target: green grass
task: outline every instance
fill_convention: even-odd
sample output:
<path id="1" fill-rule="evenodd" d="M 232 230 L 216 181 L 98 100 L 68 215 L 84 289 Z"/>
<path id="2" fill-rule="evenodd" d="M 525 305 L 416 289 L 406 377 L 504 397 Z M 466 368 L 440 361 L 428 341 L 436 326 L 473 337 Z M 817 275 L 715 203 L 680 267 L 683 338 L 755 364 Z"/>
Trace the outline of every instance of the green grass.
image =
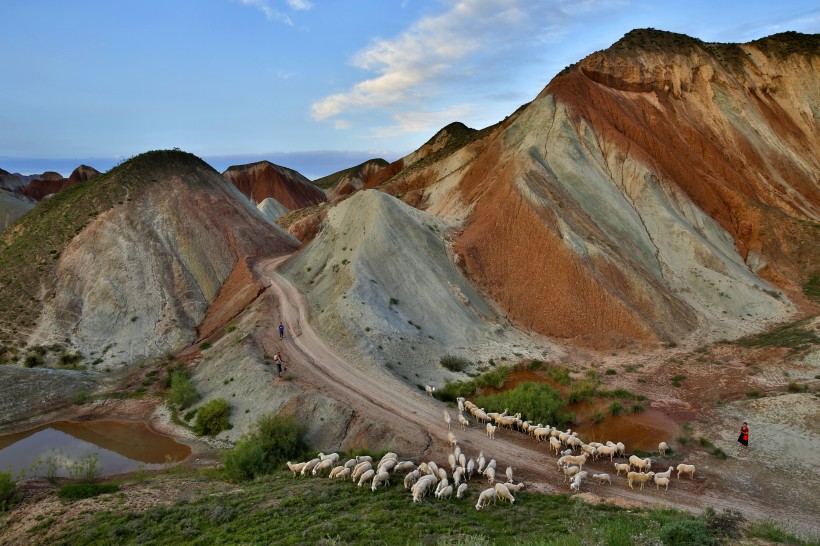
<path id="1" fill-rule="evenodd" d="M 678 511 L 634 508 L 628 510 L 605 504 L 590 505 L 569 496 L 524 492 L 517 493 L 515 506 L 499 503 L 481 511 L 474 509 L 479 487 L 471 487 L 466 500 L 438 501 L 428 497 L 416 505 L 395 478 L 389 487 L 374 494 L 367 488 L 359 488 L 350 482 L 317 478 L 291 478 L 289 472 L 281 472 L 245 483 L 238 487 L 197 476 L 188 493 L 190 499 L 167 505 L 153 505 L 142 511 L 130 509 L 127 503 L 119 510 L 103 505 L 65 521 L 56 533 L 52 525 L 48 542 L 56 545 L 81 543 L 92 545 L 117 543 L 180 544 L 437 544 L 596 544 L 629 545 L 637 543 L 659 543 L 664 536 L 671 545 L 680 532 L 687 531 L 708 545 L 715 537 L 702 518 Z M 162 481 L 156 480 L 155 487 L 162 488 Z"/>
<path id="2" fill-rule="evenodd" d="M 461 357 L 449 354 L 444 356 L 440 358 L 440 363 L 443 367 L 452 372 L 461 372 L 472 364 L 468 359 Z"/>
<path id="3" fill-rule="evenodd" d="M 820 301 L 820 274 L 811 276 L 809 280 L 804 287 L 804 294 L 810 299 L 816 301 Z"/>
<path id="4" fill-rule="evenodd" d="M 58 497 L 64 500 L 76 500 L 90 498 L 104 494 L 113 493 L 119 491 L 119 487 L 117 484 L 103 483 L 99 484 L 93 483 L 83 483 L 79 484 L 69 484 L 61 486 L 57 492 Z"/>
<path id="5" fill-rule="evenodd" d="M 820 345 L 820 338 L 815 331 L 807 327 L 812 320 L 812 316 L 798 321 L 782 325 L 768 332 L 742 338 L 737 341 L 738 344 L 745 347 L 773 347 L 788 348 L 795 352 L 803 350 L 809 349 L 816 345 Z"/>
<path id="6" fill-rule="evenodd" d="M 509 390 L 480 397 L 475 402 L 479 407 L 483 407 L 488 412 L 501 412 L 506 408 L 513 408 L 522 414 L 522 419 L 537 422 L 548 423 L 554 426 L 562 427 L 573 422 L 573 418 L 565 412 L 566 402 L 557 390 L 547 383 L 524 382 Z"/>
<path id="7" fill-rule="evenodd" d="M 784 530 L 777 524 L 771 521 L 765 521 L 763 522 L 756 522 L 751 524 L 747 533 L 749 537 L 760 538 L 772 542 L 782 544 L 802 545 L 817 544 L 816 542 L 811 542 L 805 541 L 795 535 Z"/>

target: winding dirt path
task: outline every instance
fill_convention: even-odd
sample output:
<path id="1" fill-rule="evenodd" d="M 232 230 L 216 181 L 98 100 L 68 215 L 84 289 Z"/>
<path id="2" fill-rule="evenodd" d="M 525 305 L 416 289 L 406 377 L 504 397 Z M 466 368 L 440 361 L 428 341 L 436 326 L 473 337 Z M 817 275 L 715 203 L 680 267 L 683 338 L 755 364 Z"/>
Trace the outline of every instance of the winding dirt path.
<path id="1" fill-rule="evenodd" d="M 547 492 L 569 492 L 546 442 L 538 442 L 519 432 L 498 428 L 495 441 L 487 438 L 484 426 L 475 422 L 469 415 L 470 427 L 463 431 L 457 424 L 455 410 L 371 364 L 341 357 L 316 334 L 308 322 L 308 306 L 305 298 L 294 285 L 276 270 L 291 256 L 284 256 L 259 262 L 256 269 L 261 278 L 270 284 L 269 289 L 278 302 L 280 315 L 287 327 L 284 345 L 296 384 L 348 404 L 359 418 L 383 423 L 403 431 L 402 437 L 421 436 L 425 447 L 419 453 L 400 453 L 400 457 L 445 462 L 449 450 L 447 438 L 448 430 L 442 414 L 448 410 L 452 418 L 452 431 L 468 458 L 483 451 L 487 459 L 496 458 L 500 476 L 508 465 L 514 467 L 516 480 L 524 480 L 532 490 Z M 599 486 L 588 478 L 582 487 L 589 501 L 596 495 L 623 505 L 664 505 L 698 512 L 707 507 L 738 510 L 750 519 L 785 521 L 809 532 L 816 532 L 816 515 L 809 510 L 763 502 L 735 492 L 718 476 L 699 474 L 694 481 L 673 479 L 669 491 L 658 490 L 650 483 L 644 491 L 628 489 L 623 476 L 616 478 L 613 466 L 608 460 L 603 459 L 584 466 L 592 473 L 605 472 L 613 476 L 613 485 Z M 277 338 L 276 325 L 272 325 L 269 338 Z M 485 488 L 473 479 L 473 488 Z"/>

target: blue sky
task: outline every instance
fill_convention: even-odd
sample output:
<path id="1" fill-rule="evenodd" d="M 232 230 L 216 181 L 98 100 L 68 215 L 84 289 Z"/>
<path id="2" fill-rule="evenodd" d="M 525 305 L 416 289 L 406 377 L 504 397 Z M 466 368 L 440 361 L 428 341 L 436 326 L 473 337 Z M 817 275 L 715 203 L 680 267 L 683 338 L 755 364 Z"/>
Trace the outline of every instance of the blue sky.
<path id="1" fill-rule="evenodd" d="M 392 161 L 419 147 L 444 125 L 456 120 L 478 129 L 499 121 L 536 96 L 559 70 L 594 51 L 606 48 L 633 28 L 650 27 L 684 33 L 709 41 L 747 41 L 780 31 L 820 32 L 820 9 L 816 1 L 770 1 L 501 0 L 1 0 L 0 71 L 0 169 L 26 173 L 55 170 L 66 174 L 82 161 L 104 171 L 124 158 L 152 149 L 179 147 L 200 156 L 220 171 L 230 165 L 264 159 L 299 170 L 312 179 L 378 156 Z"/>

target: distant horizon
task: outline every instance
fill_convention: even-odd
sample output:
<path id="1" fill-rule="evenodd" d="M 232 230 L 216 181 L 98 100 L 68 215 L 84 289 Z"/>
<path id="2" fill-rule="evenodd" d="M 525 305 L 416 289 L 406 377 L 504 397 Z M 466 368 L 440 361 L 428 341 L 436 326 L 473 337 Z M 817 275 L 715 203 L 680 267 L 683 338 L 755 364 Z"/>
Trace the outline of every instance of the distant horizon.
<path id="1" fill-rule="evenodd" d="M 371 160 L 380 158 L 392 162 L 407 154 L 398 155 L 387 152 L 351 151 L 347 152 L 307 151 L 308 152 L 220 155 L 199 157 L 220 173 L 234 166 L 265 161 L 294 170 L 313 181 Z M 10 173 L 27 176 L 43 174 L 47 172 L 57 172 L 66 179 L 80 165 L 90 166 L 102 173 L 131 158 L 99 157 L 73 158 L 16 158 L 0 156 L 0 168 Z"/>

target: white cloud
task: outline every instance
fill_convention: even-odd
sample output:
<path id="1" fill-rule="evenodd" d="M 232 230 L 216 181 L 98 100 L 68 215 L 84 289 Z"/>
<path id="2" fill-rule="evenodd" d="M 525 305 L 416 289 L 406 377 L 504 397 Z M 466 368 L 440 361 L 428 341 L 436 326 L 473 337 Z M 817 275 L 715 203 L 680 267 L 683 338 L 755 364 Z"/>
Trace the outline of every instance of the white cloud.
<path id="1" fill-rule="evenodd" d="M 388 138 L 421 131 L 427 131 L 431 128 L 440 128 L 454 121 L 476 113 L 476 109 L 473 105 L 461 104 L 440 110 L 422 110 L 398 113 L 393 116 L 394 125 L 374 129 L 375 136 L 381 138 Z"/>
<path id="2" fill-rule="evenodd" d="M 241 5 L 254 7 L 265 15 L 268 20 L 282 22 L 290 26 L 293 26 L 293 22 L 288 15 L 271 7 L 267 0 L 237 0 Z M 300 0 L 293 0 L 298 3 Z"/>
<path id="3" fill-rule="evenodd" d="M 351 125 L 349 121 L 345 120 L 334 120 L 333 124 L 335 129 L 347 129 L 351 127 Z"/>
<path id="4" fill-rule="evenodd" d="M 299 10 L 307 10 L 312 9 L 313 5 L 310 1 L 304 0 L 287 0 L 287 4 L 293 9 L 298 11 Z"/>
<path id="5" fill-rule="evenodd" d="M 382 134 L 397 134 L 431 129 L 436 123 L 453 121 L 452 113 L 470 111 L 469 106 L 449 104 L 461 97 L 465 104 L 472 97 L 496 94 L 499 80 L 530 63 L 541 62 L 543 44 L 554 40 L 566 32 L 569 21 L 612 1 L 532 0 L 446 0 L 446 10 L 438 15 L 425 17 L 412 24 L 407 30 L 395 37 L 378 39 L 369 47 L 358 52 L 351 61 L 354 66 L 375 75 L 358 82 L 346 91 L 332 94 L 310 106 L 312 117 L 320 122 L 337 116 L 370 110 L 382 110 L 396 121 L 395 126 L 378 130 Z M 446 97 L 444 102 L 436 114 L 434 103 Z"/>

